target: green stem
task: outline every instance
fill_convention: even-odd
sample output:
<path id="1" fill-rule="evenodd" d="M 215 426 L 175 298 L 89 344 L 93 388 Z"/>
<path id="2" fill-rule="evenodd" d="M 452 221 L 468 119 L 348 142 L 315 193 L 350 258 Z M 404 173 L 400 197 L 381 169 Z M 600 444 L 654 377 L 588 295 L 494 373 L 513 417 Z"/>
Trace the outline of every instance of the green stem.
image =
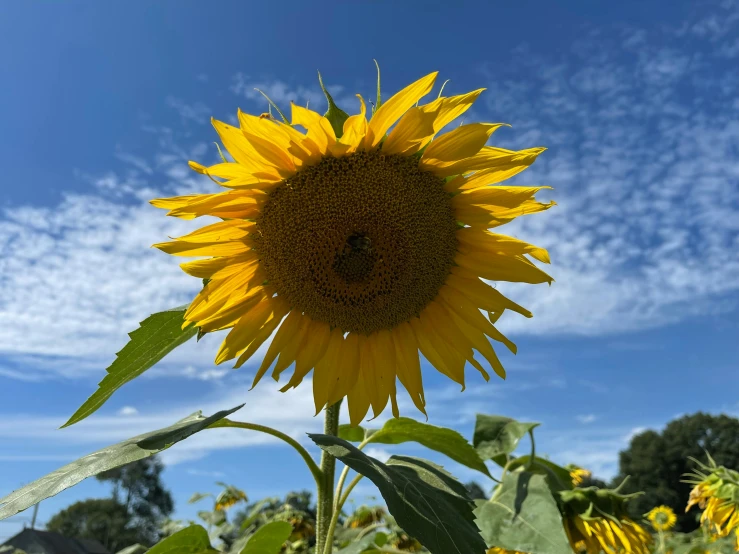
<path id="1" fill-rule="evenodd" d="M 335 503 L 334 502 L 333 512 L 327 534 L 327 545 L 323 552 L 316 550 L 317 554 L 331 554 L 328 545 L 333 543 L 333 537 L 343 505 L 348 497 L 342 497 L 342 491 L 344 483 L 348 475 L 350 469 L 349 466 L 345 466 L 339 478 L 334 495 Z M 370 438 L 365 438 L 365 440 L 358 445 L 358 449 L 362 450 L 364 446 L 370 442 Z M 354 484 L 350 487 L 353 488 Z"/>
<path id="2" fill-rule="evenodd" d="M 536 449 L 534 436 L 533 429 L 529 429 L 529 432 L 531 444 L 531 453 L 529 461 L 527 465 L 527 469 L 530 469 L 533 465 L 535 461 L 536 453 Z"/>
<path id="3" fill-rule="evenodd" d="M 658 531 L 659 539 L 659 551 L 661 554 L 665 554 L 664 532 L 661 530 Z"/>
<path id="4" fill-rule="evenodd" d="M 336 459 L 327 452 L 322 451 L 320 470 L 322 474 L 322 478 L 318 486 L 317 493 L 316 543 L 315 552 L 319 554 L 331 549 L 331 543 L 327 541 L 334 504 L 334 486 Z M 325 409 L 324 435 L 337 436 L 338 434 L 340 409 L 341 401 Z"/>
<path id="5" fill-rule="evenodd" d="M 286 434 L 272 428 L 266 426 L 244 422 L 239 422 L 228 420 L 221 420 L 208 428 L 215 428 L 230 427 L 246 429 L 261 432 L 275 437 L 282 440 L 291 446 L 301 455 L 311 472 L 318 487 L 320 487 L 323 481 L 322 472 L 316 463 L 304 447 L 294 439 Z"/>

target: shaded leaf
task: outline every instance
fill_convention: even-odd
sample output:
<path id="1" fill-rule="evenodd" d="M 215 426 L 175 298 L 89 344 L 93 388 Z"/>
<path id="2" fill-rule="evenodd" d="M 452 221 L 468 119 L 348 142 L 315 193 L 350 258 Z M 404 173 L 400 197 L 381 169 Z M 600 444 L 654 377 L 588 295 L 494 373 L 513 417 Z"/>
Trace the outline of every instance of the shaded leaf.
<path id="1" fill-rule="evenodd" d="M 197 492 L 192 495 L 188 501 L 190 504 L 199 502 L 201 500 L 208 497 L 212 497 L 213 495 L 209 493 L 199 493 Z"/>
<path id="2" fill-rule="evenodd" d="M 388 420 L 381 429 L 372 434 L 369 443 L 398 444 L 410 441 L 418 442 L 424 446 L 447 456 L 453 460 L 472 469 L 478 470 L 490 478 L 490 473 L 474 447 L 459 433 L 451 429 L 436 426 L 419 422 L 409 418 L 401 417 Z"/>
<path id="3" fill-rule="evenodd" d="M 402 456 L 394 456 L 385 464 L 365 454 L 350 443 L 334 436 L 311 434 L 310 438 L 325 451 L 339 459 L 350 468 L 368 478 L 378 487 L 390 512 L 405 531 L 419 541 L 433 554 L 485 554 L 485 544 L 474 522 L 472 503 L 467 494 L 465 487 L 439 466 L 426 460 Z"/>
<path id="4" fill-rule="evenodd" d="M 211 511 L 199 511 L 197 514 L 203 521 L 210 525 L 217 527 L 223 525 L 226 521 L 226 513 L 222 510 L 215 510 Z"/>
<path id="5" fill-rule="evenodd" d="M 116 355 L 116 359 L 106 370 L 107 374 L 99 384 L 97 389 L 70 418 L 62 427 L 67 427 L 84 419 L 99 409 L 118 388 L 137 377 L 167 355 L 171 351 L 197 334 L 197 328 L 191 325 L 185 331 L 181 328 L 184 321 L 184 316 L 187 306 L 182 306 L 170 310 L 153 314 L 140 323 L 140 327 L 129 334 L 130 340 Z"/>
<path id="6" fill-rule="evenodd" d="M 201 412 L 197 412 L 166 428 L 141 435 L 102 449 L 81 458 L 13 492 L 0 500 L 0 519 L 4 519 L 17 513 L 78 483 L 87 478 L 116 467 L 154 455 L 168 448 L 174 444 L 204 429 L 213 423 L 240 409 L 242 405 L 229 410 L 225 410 L 208 417 L 203 417 Z"/>
<path id="7" fill-rule="evenodd" d="M 360 554 L 371 549 L 371 548 L 384 545 L 381 538 L 378 543 L 378 535 L 384 535 L 386 543 L 388 537 L 384 533 L 370 532 L 362 537 L 358 540 L 352 542 L 344 548 L 340 549 L 337 554 Z"/>
<path id="8" fill-rule="evenodd" d="M 278 554 L 284 544 L 292 534 L 293 528 L 290 523 L 282 521 L 273 521 L 262 526 L 250 537 L 240 554 Z"/>
<path id="9" fill-rule="evenodd" d="M 218 550 L 212 549 L 208 535 L 205 529 L 198 525 L 191 525 L 162 540 L 148 551 L 147 554 L 217 554 Z"/>
<path id="10" fill-rule="evenodd" d="M 500 464 L 502 459 L 501 455 L 509 454 L 515 450 L 522 437 L 540 424 L 532 422 L 519 422 L 511 418 L 500 416 L 478 414 L 473 437 L 473 444 L 482 460 L 493 460 Z"/>
<path id="11" fill-rule="evenodd" d="M 483 537 L 490 548 L 496 546 L 504 549 L 535 554 L 572 554 L 572 550 L 564 530 L 561 514 L 545 480 L 545 476 L 522 472 L 506 475 L 500 488 L 490 501 L 478 501 L 474 512 Z"/>
<path id="12" fill-rule="evenodd" d="M 353 426 L 349 424 L 343 424 L 339 426 L 338 435 L 341 438 L 350 442 L 362 442 L 365 437 L 365 430 L 360 426 Z"/>
<path id="13" fill-rule="evenodd" d="M 516 458 L 509 463 L 509 471 L 513 471 L 519 468 L 525 468 L 527 472 L 545 475 L 552 491 L 572 489 L 572 482 L 569 470 L 546 459 L 536 456 L 533 464 L 529 467 L 530 455 L 525 455 Z M 505 466 L 505 460 L 503 460 L 501 466 Z"/>

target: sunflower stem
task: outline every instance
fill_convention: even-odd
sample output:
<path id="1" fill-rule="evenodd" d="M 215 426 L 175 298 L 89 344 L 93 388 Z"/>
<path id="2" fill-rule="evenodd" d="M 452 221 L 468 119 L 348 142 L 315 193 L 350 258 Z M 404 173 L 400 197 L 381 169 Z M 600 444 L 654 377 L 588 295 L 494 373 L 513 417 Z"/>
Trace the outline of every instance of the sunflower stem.
<path id="1" fill-rule="evenodd" d="M 330 547 L 327 543 L 328 533 L 332 517 L 334 505 L 334 487 L 336 459 L 327 452 L 323 450 L 320 467 L 322 474 L 322 479 L 317 491 L 317 514 L 316 543 L 315 552 L 320 554 L 326 551 L 331 552 Z M 325 409 L 324 435 L 337 436 L 338 432 L 341 401 Z"/>

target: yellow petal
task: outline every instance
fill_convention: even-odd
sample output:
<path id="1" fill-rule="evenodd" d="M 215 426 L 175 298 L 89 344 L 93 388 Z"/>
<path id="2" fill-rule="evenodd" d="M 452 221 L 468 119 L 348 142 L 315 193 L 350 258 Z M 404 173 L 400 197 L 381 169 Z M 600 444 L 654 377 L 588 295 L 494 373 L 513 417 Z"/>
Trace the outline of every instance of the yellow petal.
<path id="1" fill-rule="evenodd" d="M 327 405 L 331 406 L 347 395 L 357 382 L 360 369 L 359 335 L 355 333 L 348 333 L 341 344 L 341 349 L 339 355 L 339 364 L 335 366 L 333 376 L 328 391 Z"/>
<path id="2" fill-rule="evenodd" d="M 272 372 L 272 378 L 276 381 L 278 381 L 282 372 L 290 366 L 295 360 L 309 330 L 311 319 L 307 316 L 303 315 L 300 320 L 298 329 L 294 334 L 292 340 L 283 346 Z"/>
<path id="3" fill-rule="evenodd" d="M 343 334 L 339 328 L 335 328 L 331 331 L 325 355 L 316 363 L 313 374 L 313 390 L 316 413 L 317 415 L 327 403 L 329 395 L 329 389 L 333 386 L 333 382 L 341 371 L 341 361 L 340 356 L 342 344 L 344 341 Z"/>
<path id="4" fill-rule="evenodd" d="M 336 138 L 335 133 L 328 119 L 313 111 L 291 103 L 292 109 L 292 124 L 304 127 L 307 131 L 307 138 L 314 142 L 317 146 L 321 154 L 326 154 L 333 148 L 336 143 Z"/>
<path id="5" fill-rule="evenodd" d="M 211 121 L 223 144 L 228 151 L 233 157 L 236 162 L 243 166 L 250 172 L 265 172 L 279 177 L 279 175 L 276 169 L 268 164 L 254 149 L 250 144 L 240 129 L 212 118 Z"/>
<path id="6" fill-rule="evenodd" d="M 483 147 L 493 132 L 504 124 L 498 123 L 494 124 L 472 123 L 474 124 L 463 125 L 435 139 L 425 150 L 420 162 L 420 167 L 435 171 L 439 167 L 454 164 L 461 160 L 475 156 Z"/>
<path id="7" fill-rule="evenodd" d="M 518 217 L 534 213 L 544 212 L 557 204 L 553 201 L 547 203 L 543 203 L 532 200 L 526 200 L 514 208 L 507 208 L 496 205 L 488 204 L 476 204 L 460 203 L 455 208 L 455 214 L 459 221 L 471 226 L 483 227 L 487 229 L 502 225 L 509 222 Z M 452 197 L 453 204 L 456 197 Z"/>
<path id="8" fill-rule="evenodd" d="M 506 297 L 496 289 L 480 280 L 476 277 L 472 278 L 467 278 L 459 274 L 458 267 L 455 267 L 447 278 L 446 284 L 452 287 L 470 299 L 475 305 L 484 310 L 497 313 L 509 309 L 530 318 L 532 313 Z"/>
<path id="9" fill-rule="evenodd" d="M 305 336 L 297 352 L 294 372 L 289 382 L 280 390 L 284 392 L 290 388 L 294 388 L 298 386 L 306 376 L 324 356 L 329 345 L 329 341 L 331 334 L 331 330 L 329 325 L 321 321 L 310 320 Z"/>
<path id="10" fill-rule="evenodd" d="M 504 380 L 507 376 L 504 368 L 487 337 L 482 331 L 468 323 L 453 310 L 445 306 L 452 320 L 457 326 L 468 338 L 471 343 L 473 348 L 479 352 L 488 362 L 495 373 Z"/>
<path id="11" fill-rule="evenodd" d="M 540 147 L 527 149 L 519 151 L 513 151 L 495 147 L 486 146 L 473 156 L 453 163 L 441 162 L 434 166 L 434 159 L 429 159 L 424 162 L 438 177 L 445 177 L 475 171 L 496 168 L 502 171 L 508 171 L 512 168 L 524 168 L 530 166 L 546 148 Z"/>
<path id="12" fill-rule="evenodd" d="M 408 392 L 415 406 L 425 415 L 425 399 L 422 381 L 422 376 L 418 351 L 418 344 L 409 323 L 403 322 L 392 331 L 394 341 L 396 349 L 397 371 L 398 377 L 401 382 Z"/>
<path id="13" fill-rule="evenodd" d="M 434 133 L 437 133 L 452 121 L 467 111 L 479 96 L 485 89 L 479 89 L 466 94 L 449 97 L 442 97 L 432 102 L 421 107 L 424 111 L 437 112 L 437 116 L 434 123 Z"/>
<path id="14" fill-rule="evenodd" d="M 443 285 L 439 291 L 439 297 L 463 320 L 472 326 L 478 329 L 490 337 L 506 345 L 512 353 L 516 353 L 516 346 L 493 326 L 490 322 L 483 317 L 478 308 L 465 297 L 450 287 Z"/>
<path id="15" fill-rule="evenodd" d="M 277 356 L 282 350 L 287 345 L 292 341 L 294 342 L 296 333 L 298 332 L 303 319 L 303 315 L 294 310 L 289 313 L 280 326 L 275 335 L 256 374 L 251 388 L 253 389 L 272 364 Z"/>
<path id="16" fill-rule="evenodd" d="M 377 146 L 390 128 L 401 116 L 432 89 L 438 72 L 434 72 L 409 85 L 397 93 L 379 107 L 370 120 L 364 145 L 368 150 Z"/>
<path id="17" fill-rule="evenodd" d="M 455 257 L 455 263 L 464 268 L 468 269 L 477 274 L 481 278 L 494 281 L 524 282 L 532 284 L 553 283 L 553 278 L 522 256 L 503 256 L 474 252 L 468 253 L 459 251 Z"/>
<path id="18" fill-rule="evenodd" d="M 360 113 L 355 115 L 349 116 L 344 123 L 343 130 L 343 134 L 340 141 L 348 146 L 347 154 L 355 152 L 359 147 L 363 145 L 365 135 L 367 131 L 366 106 L 362 97 L 357 94 L 360 102 Z"/>
<path id="19" fill-rule="evenodd" d="M 367 337 L 361 335 L 357 335 L 358 340 L 357 349 L 360 354 L 360 362 L 358 366 L 358 374 L 356 383 L 347 396 L 349 414 L 351 424 L 354 426 L 358 425 L 365 418 L 370 406 L 370 399 L 366 390 L 366 377 L 362 374 L 363 366 L 361 359 L 361 354 L 364 350 Z"/>
<path id="20" fill-rule="evenodd" d="M 255 226 L 255 222 L 243 221 L 222 221 L 213 224 L 207 225 L 177 239 L 191 243 L 209 243 L 221 241 L 232 241 L 246 238 Z"/>
<path id="21" fill-rule="evenodd" d="M 422 144 L 426 139 L 434 134 L 434 129 L 433 125 L 436 118 L 436 113 L 424 111 L 416 107 L 412 107 L 403 115 L 398 123 L 392 130 L 383 144 L 382 151 L 387 154 L 401 154 L 410 155 L 420 150 Z"/>
<path id="22" fill-rule="evenodd" d="M 251 248 L 245 243 L 240 241 L 218 242 L 207 243 L 197 242 L 193 243 L 180 240 L 154 244 L 153 247 L 157 248 L 168 254 L 179 256 L 232 256 L 248 252 Z"/>
<path id="23" fill-rule="evenodd" d="M 460 380 L 459 371 L 453 366 L 448 366 L 446 360 L 439 354 L 433 340 L 433 335 L 428 334 L 420 319 L 416 317 L 410 319 L 409 323 L 413 331 L 421 352 L 426 359 L 433 366 L 440 372 L 464 387 L 464 383 L 463 372 Z"/>
<path id="24" fill-rule="evenodd" d="M 263 298 L 255 301 L 253 307 L 245 314 L 241 318 L 238 322 L 228 334 L 224 340 L 215 359 L 215 363 L 218 364 L 236 357 L 238 353 L 246 349 L 253 340 L 256 333 L 268 319 L 272 312 L 272 306 L 270 300 Z"/>
<path id="25" fill-rule="evenodd" d="M 272 334 L 289 310 L 289 305 L 279 297 L 275 297 L 272 302 L 273 312 L 271 316 L 254 337 L 248 348 L 240 355 L 234 367 L 239 368 L 255 354 L 259 348 Z"/>
<path id="26" fill-rule="evenodd" d="M 527 254 L 544 263 L 550 263 L 550 259 L 548 253 L 545 249 L 505 235 L 492 233 L 486 230 L 482 230 L 473 228 L 464 228 L 457 231 L 457 236 L 460 246 L 460 250 L 468 252 L 486 252 L 499 255 L 522 255 Z"/>

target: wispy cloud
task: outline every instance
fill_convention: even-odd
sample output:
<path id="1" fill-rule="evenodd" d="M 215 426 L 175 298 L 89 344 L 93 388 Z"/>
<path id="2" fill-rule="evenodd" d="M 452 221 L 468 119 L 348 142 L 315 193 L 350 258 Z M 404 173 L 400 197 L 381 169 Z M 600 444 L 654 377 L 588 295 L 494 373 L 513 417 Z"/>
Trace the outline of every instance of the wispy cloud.
<path id="1" fill-rule="evenodd" d="M 584 415 L 580 415 L 576 416 L 576 420 L 581 423 L 584 424 L 589 424 L 595 422 L 597 418 L 598 417 L 594 414 L 582 414 Z"/>
<path id="2" fill-rule="evenodd" d="M 167 106 L 175 110 L 180 116 L 183 123 L 194 122 L 200 124 L 207 123 L 211 115 L 211 110 L 201 102 L 188 103 L 183 100 L 173 96 L 168 96 L 166 99 Z"/>

